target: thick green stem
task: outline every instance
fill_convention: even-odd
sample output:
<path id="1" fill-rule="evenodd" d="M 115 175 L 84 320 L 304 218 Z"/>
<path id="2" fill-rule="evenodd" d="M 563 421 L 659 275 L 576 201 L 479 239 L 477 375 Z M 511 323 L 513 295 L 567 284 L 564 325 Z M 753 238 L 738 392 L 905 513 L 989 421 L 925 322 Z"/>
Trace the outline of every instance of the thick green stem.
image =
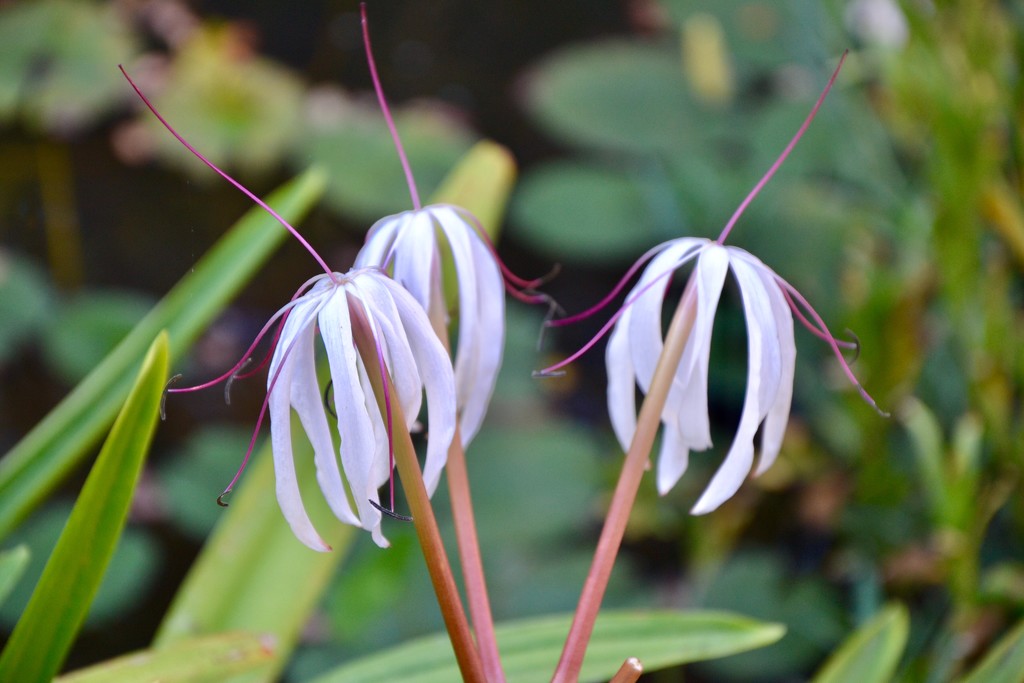
<path id="1" fill-rule="evenodd" d="M 695 318 L 696 302 L 694 283 L 691 279 L 676 310 L 665 338 L 665 343 L 637 421 L 637 427 L 620 475 L 599 540 L 590 571 L 586 579 L 570 631 L 552 681 L 556 683 L 575 683 L 578 679 L 585 653 L 640 484 L 645 471 L 667 397 Z"/>
<path id="2" fill-rule="evenodd" d="M 413 519 L 417 534 L 447 630 L 449 634 L 463 681 L 475 683 L 487 683 L 480 655 L 475 645 L 424 483 L 420 466 L 397 395 L 390 378 L 382 375 L 378 361 L 377 346 L 361 304 L 349 300 L 354 338 L 383 415 L 390 408 L 393 425 L 393 447 L 399 476 Z M 387 406 L 384 400 L 385 381 L 392 399 Z"/>

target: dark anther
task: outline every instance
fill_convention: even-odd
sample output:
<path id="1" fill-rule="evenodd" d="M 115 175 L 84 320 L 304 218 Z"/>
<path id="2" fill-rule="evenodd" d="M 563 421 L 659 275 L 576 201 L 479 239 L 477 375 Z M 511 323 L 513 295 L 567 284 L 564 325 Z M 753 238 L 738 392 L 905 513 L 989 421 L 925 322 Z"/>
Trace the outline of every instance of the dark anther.
<path id="1" fill-rule="evenodd" d="M 547 329 L 552 326 L 552 322 L 556 314 L 560 316 L 565 316 L 565 310 L 558 304 L 556 300 L 548 295 L 540 295 L 548 304 L 548 310 L 544 317 L 538 337 L 536 345 L 537 352 L 542 349 Z"/>
<path id="2" fill-rule="evenodd" d="M 226 496 L 232 491 L 226 490 L 221 494 L 217 497 L 216 501 L 218 506 L 223 507 L 229 507 L 229 504 L 225 500 Z"/>
<path id="3" fill-rule="evenodd" d="M 540 370 L 532 371 L 532 377 L 539 379 L 559 377 L 565 376 L 566 372 L 564 371 L 554 371 L 548 372 Z"/>
<path id="4" fill-rule="evenodd" d="M 161 421 L 166 421 L 166 413 L 165 408 L 167 395 L 171 386 L 179 380 L 183 376 L 180 374 L 176 374 L 169 378 L 165 385 L 160 401 L 159 414 Z"/>
<path id="5" fill-rule="evenodd" d="M 337 420 L 337 413 L 331 406 L 331 396 L 333 385 L 333 380 L 329 380 L 324 390 L 323 397 L 323 403 L 326 411 Z"/>
<path id="6" fill-rule="evenodd" d="M 387 516 L 400 521 L 412 522 L 414 517 L 399 514 L 390 509 L 384 507 L 372 500 L 369 500 L 370 504 L 376 509 Z"/>
<path id="7" fill-rule="evenodd" d="M 848 328 L 845 330 L 847 335 L 853 339 L 852 346 L 853 344 L 854 353 L 853 358 L 848 361 L 851 364 L 855 362 L 859 357 L 861 349 L 861 343 L 858 336 L 851 330 Z"/>
<path id="8" fill-rule="evenodd" d="M 231 405 L 230 392 L 233 384 L 236 379 L 241 376 L 244 371 L 252 362 L 252 357 L 246 359 L 238 369 L 238 370 L 231 375 L 225 383 L 224 390 L 224 400 L 227 405 Z"/>

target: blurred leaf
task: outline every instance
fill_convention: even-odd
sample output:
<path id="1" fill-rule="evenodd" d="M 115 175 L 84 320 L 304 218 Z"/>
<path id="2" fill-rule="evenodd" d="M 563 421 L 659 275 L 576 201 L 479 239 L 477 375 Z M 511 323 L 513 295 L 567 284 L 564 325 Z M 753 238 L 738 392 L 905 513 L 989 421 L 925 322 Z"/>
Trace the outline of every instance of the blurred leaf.
<path id="1" fill-rule="evenodd" d="M 85 455 L 113 418 L 130 385 L 132 368 L 138 363 L 151 340 L 160 329 L 167 328 L 171 339 L 171 361 L 178 359 L 226 304 L 249 280 L 288 234 L 260 208 L 254 208 L 247 213 L 161 301 L 139 325 L 82 382 L 0 461 L 0 537 L 6 535 L 61 479 Z M 320 196 L 325 178 L 319 170 L 311 170 L 291 182 L 267 199 L 287 219 L 296 222 Z"/>
<path id="2" fill-rule="evenodd" d="M 58 671 L 89 609 L 123 529 L 137 481 L 155 429 L 162 395 L 168 372 L 169 348 L 166 332 L 157 336 L 144 359 L 136 381 L 87 479 L 73 511 L 24 612 L 0 656 L 0 681 L 49 681 Z"/>
<path id="3" fill-rule="evenodd" d="M 516 163 L 510 152 L 504 147 L 488 140 L 482 140 L 474 145 L 444 179 L 431 198 L 431 202 L 453 204 L 467 209 L 478 219 L 493 241 L 497 242 L 506 207 L 516 176 Z"/>
<path id="4" fill-rule="evenodd" d="M 303 484 L 305 508 L 325 541 L 334 551 L 320 554 L 303 546 L 294 536 L 275 502 L 275 481 L 270 443 L 256 452 L 237 491 L 230 497 L 230 505 L 184 581 L 162 621 L 153 645 L 161 648 L 195 636 L 242 629 L 272 635 L 275 645 L 273 655 L 258 671 L 231 681 L 270 681 L 275 679 L 293 650 L 301 632 L 336 569 L 359 530 L 335 519 L 316 485 L 312 451 L 304 436 L 294 439 L 294 458 L 299 481 Z M 297 420 L 293 430 L 298 434 Z"/>
<path id="5" fill-rule="evenodd" d="M 564 49 L 547 58 L 537 66 L 527 82 L 526 107 L 540 125 L 556 139 L 597 148 L 649 153 L 684 149 L 716 125 L 713 117 L 700 115 L 686 86 L 678 53 L 668 46 L 616 40 L 599 42 Z"/>
<path id="6" fill-rule="evenodd" d="M 42 271 L 30 261 L 14 253 L 0 249 L 0 320 L 4 321 L 0 328 L 0 366 L 16 353 L 19 345 L 25 343 L 41 327 L 52 312 L 52 297 L 51 286 Z"/>
<path id="7" fill-rule="evenodd" d="M 299 133 L 303 86 L 298 76 L 278 63 L 255 54 L 242 29 L 228 24 L 198 29 L 175 53 L 168 76 L 161 93 L 153 98 L 156 108 L 205 156 L 220 166 L 234 166 L 251 173 L 265 171 L 281 161 Z M 145 110 L 139 115 L 152 133 L 153 142 L 162 158 L 204 181 L 220 181 Z"/>
<path id="8" fill-rule="evenodd" d="M 128 60 L 135 49 L 133 38 L 121 20 L 121 13 L 114 5 L 70 0 L 43 0 L 39 2 L 6 3 L 0 12 L 0 73 L 0 121 L 10 121 L 20 114 L 31 126 L 61 133 L 88 125 L 122 99 L 124 84 L 115 66 Z"/>
<path id="9" fill-rule="evenodd" d="M 151 298 L 134 292 L 126 291 L 93 291 L 83 293 L 58 307 L 58 311 L 42 338 L 42 348 L 49 365 L 63 379 L 70 384 L 77 383 L 99 364 L 138 323 L 153 306 Z"/>
<path id="10" fill-rule="evenodd" d="M 786 636 L 772 647 L 719 661 L 702 664 L 701 668 L 711 672 L 714 679 L 746 681 L 758 678 L 778 680 L 797 673 L 817 661 L 840 641 L 844 632 L 844 618 L 840 597 L 828 583 L 817 577 L 788 578 L 780 556 L 761 552 L 748 552 L 735 553 L 714 575 L 700 604 L 707 608 L 740 611 L 755 618 L 772 618 L 786 625 Z"/>
<path id="11" fill-rule="evenodd" d="M 321 94 L 320 98 L 334 101 L 329 106 L 319 105 L 330 111 L 320 120 L 305 126 L 297 157 L 301 164 L 316 163 L 328 171 L 327 203 L 340 212 L 360 220 L 375 221 L 383 216 L 412 208 L 408 186 L 390 134 L 378 107 L 349 102 L 340 94 Z M 446 175 L 472 145 L 472 135 L 452 119 L 437 110 L 426 108 L 406 108 L 394 112 L 395 122 L 412 168 L 421 198 L 432 194 Z"/>
<path id="12" fill-rule="evenodd" d="M 1018 683 L 1021 679 L 1021 673 L 1024 669 L 1024 621 L 1022 621 L 994 645 L 978 665 L 965 677 L 959 680 L 959 683 Z"/>
<path id="13" fill-rule="evenodd" d="M 220 683 L 231 675 L 247 672 L 264 665 L 271 656 L 274 648 L 267 638 L 256 634 L 235 632 L 183 640 L 165 648 L 136 652 L 58 677 L 54 683 L 137 683 L 141 681 L 158 681 L 162 683 Z"/>
<path id="14" fill-rule="evenodd" d="M 888 683 L 892 679 L 905 647 L 909 632 L 909 617 L 906 608 L 901 605 L 894 604 L 886 607 L 849 637 L 829 659 L 813 679 L 814 683 Z"/>
<path id="15" fill-rule="evenodd" d="M 519 187 L 511 214 L 519 230 L 515 234 L 552 259 L 580 263 L 613 264 L 631 260 L 657 240 L 657 234 L 651 222 L 647 194 L 643 185 L 622 172 L 571 162 L 554 162 L 536 168 L 526 175 Z"/>
<path id="16" fill-rule="evenodd" d="M 2 606 L 14 587 L 22 576 L 30 558 L 30 552 L 27 546 L 20 545 L 0 553 L 0 606 Z"/>
<path id="17" fill-rule="evenodd" d="M 157 472 L 157 479 L 162 495 L 163 506 L 172 523 L 192 538 L 205 539 L 222 515 L 222 509 L 212 503 L 216 485 L 230 481 L 238 466 L 239 454 L 244 453 L 252 436 L 249 430 L 221 425 L 203 427 L 190 435 L 181 450 L 160 462 Z"/>
<path id="18" fill-rule="evenodd" d="M 727 655 L 763 646 L 778 640 L 784 632 L 784 627 L 723 613 L 703 612 L 629 612 L 605 611 L 598 616 L 580 679 L 586 681 L 608 680 L 628 657 L 640 657 L 646 671 Z M 447 683 L 460 677 L 447 635 L 440 634 L 420 639 L 345 665 L 317 679 L 313 683 L 370 683 L 400 680 L 406 683 Z M 497 635 L 508 680 L 512 683 L 543 680 L 553 671 L 571 621 L 571 615 L 557 615 L 497 625 Z"/>

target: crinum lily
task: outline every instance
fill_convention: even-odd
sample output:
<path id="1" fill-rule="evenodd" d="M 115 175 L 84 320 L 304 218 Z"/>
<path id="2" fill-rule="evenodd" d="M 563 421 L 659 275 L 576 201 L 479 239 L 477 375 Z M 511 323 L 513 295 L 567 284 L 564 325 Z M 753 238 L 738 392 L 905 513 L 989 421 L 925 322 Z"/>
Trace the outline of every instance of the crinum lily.
<path id="1" fill-rule="evenodd" d="M 134 90 L 163 125 L 193 154 L 273 216 L 309 251 L 324 272 L 303 284 L 288 303 L 270 319 L 239 362 L 220 377 L 193 387 L 167 389 L 172 393 L 198 390 L 250 375 L 256 370 L 243 372 L 259 342 L 277 326 L 267 382 L 267 393 L 243 464 L 220 498 L 231 491 L 250 457 L 264 416 L 269 410 L 278 502 L 283 514 L 299 541 L 320 552 L 330 549 L 314 529 L 302 502 L 293 461 L 291 415 L 294 409 L 314 449 L 318 485 L 338 520 L 368 529 L 377 545 L 388 545 L 380 529 L 384 508 L 379 504 L 378 488 L 391 480 L 394 467 L 394 428 L 391 408 L 400 407 L 409 430 L 419 414 L 424 390 L 429 404 L 429 432 L 424 481 L 429 494 L 436 488 L 455 430 L 455 387 L 450 361 L 419 302 L 378 268 L 357 268 L 344 275 L 332 270 L 299 232 L 260 199 L 198 152 L 173 129 L 125 73 Z M 322 398 L 315 367 L 315 341 L 318 329 L 330 368 L 339 443 L 336 450 L 329 428 L 327 400 Z M 389 378 L 376 389 L 371 381 L 372 375 Z M 357 345 L 374 349 L 370 357 Z"/>
<path id="2" fill-rule="evenodd" d="M 854 345 L 836 339 L 803 295 L 759 259 L 739 247 L 725 245 L 726 238 L 745 209 L 782 164 L 813 119 L 837 77 L 842 59 L 811 111 L 783 152 L 735 211 L 717 239 L 683 237 L 658 245 L 642 256 L 611 294 L 596 306 L 576 316 L 548 323 L 552 325 L 565 325 L 592 314 L 610 302 L 640 268 L 647 264 L 619 311 L 587 346 L 566 360 L 540 372 L 547 375 L 575 359 L 615 325 L 606 348 L 609 413 L 614 431 L 624 450 L 629 448 L 637 428 L 635 386 L 647 394 L 665 343 L 662 327 L 662 309 L 673 274 L 690 263 L 695 265 L 680 306 L 688 306 L 693 323 L 661 412 L 663 431 L 656 478 L 659 493 L 666 494 L 686 471 L 690 450 L 704 451 L 712 446 L 707 394 L 712 327 L 726 277 L 730 270 L 739 286 L 747 329 L 748 360 L 747 385 L 740 420 L 732 444 L 723 463 L 691 511 L 694 515 L 713 511 L 737 491 L 753 467 L 755 434 L 761 430 L 760 460 L 754 474 L 767 471 L 779 453 L 790 413 L 796 356 L 793 316 L 832 347 L 846 376 L 871 406 L 878 408 L 854 376 L 841 350 Z"/>

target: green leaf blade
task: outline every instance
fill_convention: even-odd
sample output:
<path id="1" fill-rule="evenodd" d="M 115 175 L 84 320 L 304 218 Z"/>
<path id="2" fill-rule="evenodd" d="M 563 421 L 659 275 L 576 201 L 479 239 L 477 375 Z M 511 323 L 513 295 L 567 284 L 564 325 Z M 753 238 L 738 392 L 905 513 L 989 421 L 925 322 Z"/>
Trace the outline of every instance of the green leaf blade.
<path id="1" fill-rule="evenodd" d="M 88 611 L 125 524 L 134 489 L 154 433 L 169 366 L 169 342 L 165 332 L 154 341 L 143 363 L 137 379 L 89 475 L 68 521 L 25 610 L 0 657 L 0 681 L 48 681 L 57 673 Z"/>
<path id="2" fill-rule="evenodd" d="M 1021 673 L 1024 669 L 1024 621 L 1021 621 L 994 646 L 981 661 L 960 683 L 1015 683 L 1021 680 Z"/>
<path id="3" fill-rule="evenodd" d="M 891 681 L 901 658 L 909 633 L 909 617 L 906 608 L 901 605 L 890 605 L 881 610 L 878 614 L 850 636 L 830 657 L 814 679 L 814 683 L 887 683 Z"/>
<path id="4" fill-rule="evenodd" d="M 229 676 L 254 670 L 265 665 L 273 655 L 273 648 L 266 637 L 249 633 L 234 632 L 183 640 L 169 647 L 132 653 L 58 677 L 55 683 L 136 683 L 140 681 L 159 681 L 163 683 L 221 683 Z"/>
<path id="5" fill-rule="evenodd" d="M 734 654 L 773 643 L 784 635 L 784 627 L 722 612 L 606 611 L 598 617 L 581 676 L 584 682 L 610 679 L 628 657 L 639 657 L 647 671 Z M 313 683 L 381 683 L 398 679 L 408 683 L 442 683 L 458 679 L 458 670 L 446 636 L 438 633 L 347 664 L 317 679 Z M 513 683 L 526 683 L 549 678 L 556 664 L 573 615 L 567 614 L 526 619 L 499 625 L 497 635 L 508 680 Z"/>

